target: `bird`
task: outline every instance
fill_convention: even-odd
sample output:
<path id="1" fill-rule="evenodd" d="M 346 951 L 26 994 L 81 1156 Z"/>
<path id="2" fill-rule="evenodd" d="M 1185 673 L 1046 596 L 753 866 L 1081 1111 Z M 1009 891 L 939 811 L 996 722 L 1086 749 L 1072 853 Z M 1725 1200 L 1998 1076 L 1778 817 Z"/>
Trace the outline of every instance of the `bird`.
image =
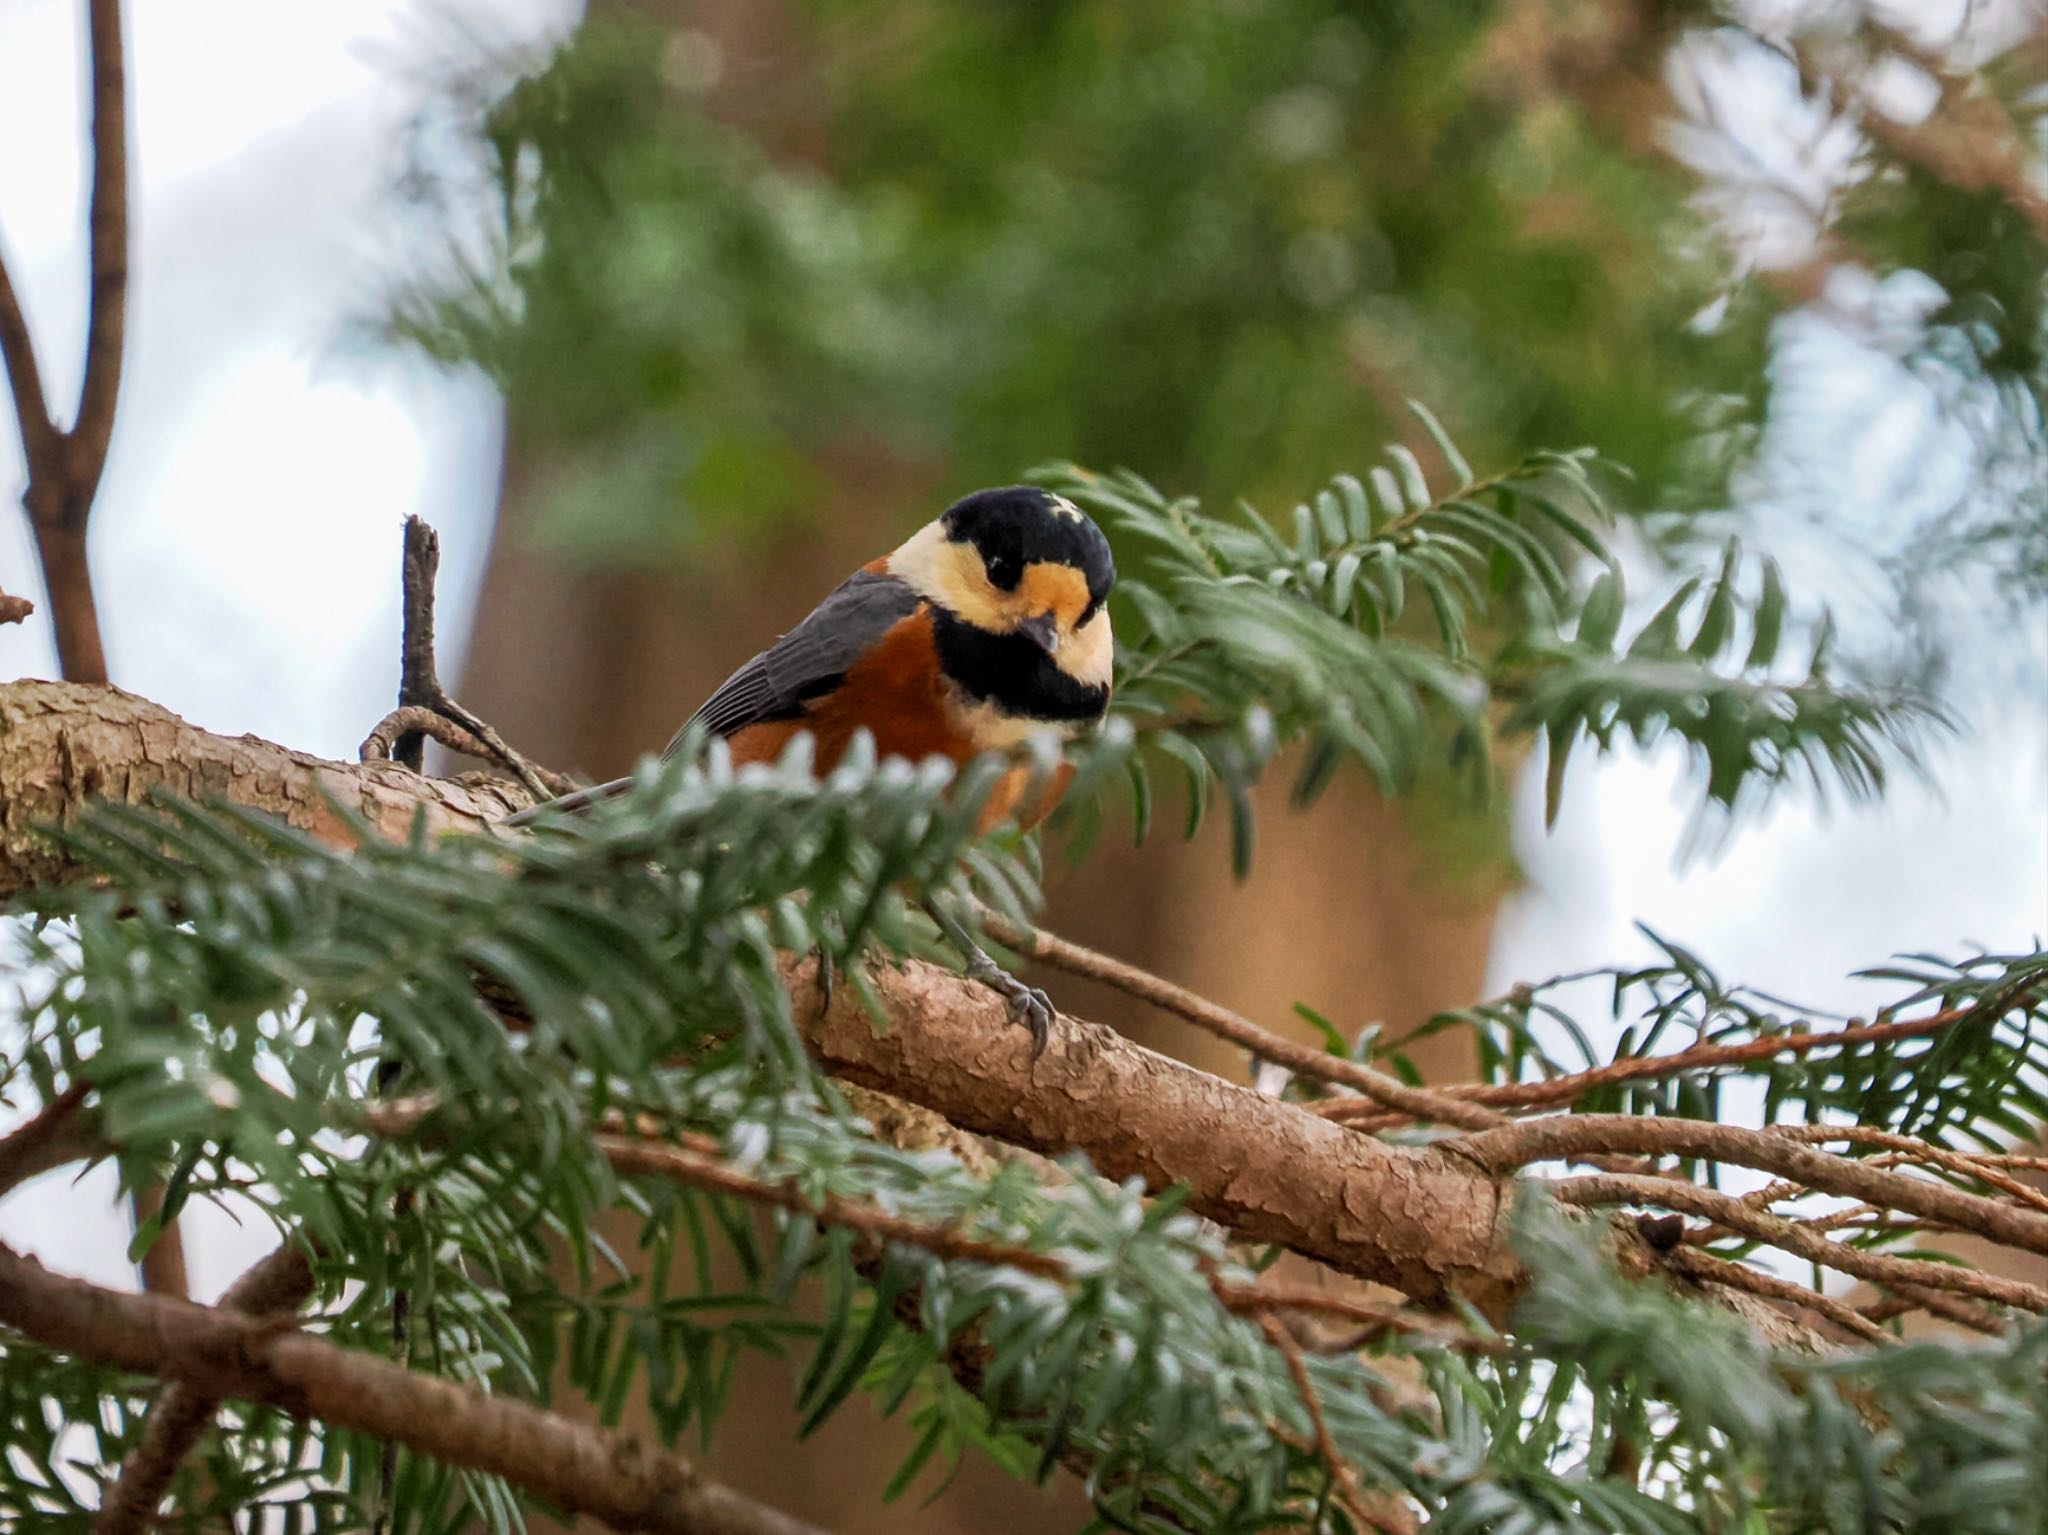
<path id="1" fill-rule="evenodd" d="M 735 764 L 776 761 L 799 731 L 812 734 L 815 770 L 828 773 L 862 729 L 871 736 L 877 755 L 964 763 L 984 753 L 1072 739 L 1104 718 L 1111 698 L 1114 645 L 1107 600 L 1117 578 L 1110 545 L 1100 529 L 1074 501 L 1036 486 L 983 489 L 960 499 L 890 552 L 863 566 L 825 597 L 801 622 L 741 666 L 705 700 L 662 753 L 671 757 L 699 732 L 724 739 Z M 1047 996 L 1006 972 L 935 902 L 930 913 L 966 961 L 966 974 L 1004 997 L 1011 1019 L 1029 1029 L 1035 1056 L 1045 1048 L 1054 1011 Z M 1064 762 L 1047 780 L 1023 764 L 999 777 L 980 815 L 982 831 L 1009 817 L 1027 830 L 1051 812 L 1073 774 Z M 632 780 L 619 779 L 546 802 L 506 819 L 511 827 L 585 807 L 626 790 Z"/>

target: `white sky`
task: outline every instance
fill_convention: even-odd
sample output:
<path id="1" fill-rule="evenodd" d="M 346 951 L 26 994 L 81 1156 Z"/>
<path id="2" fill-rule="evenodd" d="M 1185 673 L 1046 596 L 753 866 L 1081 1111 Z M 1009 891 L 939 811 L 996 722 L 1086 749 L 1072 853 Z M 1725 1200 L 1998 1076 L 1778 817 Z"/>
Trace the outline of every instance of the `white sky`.
<path id="1" fill-rule="evenodd" d="M 343 326 L 370 303 L 403 229 L 386 204 L 396 135 L 414 101 L 406 69 L 449 39 L 446 17 L 474 17 L 512 35 L 564 23 L 568 0 L 409 4 L 394 0 L 156 0 L 130 8 L 138 235 L 127 386 L 93 542 L 114 680 L 204 725 L 347 758 L 395 689 L 398 539 L 403 516 L 418 510 L 442 531 L 445 630 L 459 635 L 474 595 L 494 500 L 498 417 L 485 387 L 349 348 Z M 1669 759 L 1617 761 L 1573 776 L 1558 829 L 1542 833 L 1535 792 L 1525 794 L 1518 840 L 1530 884 L 1506 909 L 1492 972 L 1499 983 L 1648 955 L 1638 918 L 1695 949 L 1729 975 L 1826 1006 L 1869 1001 L 1844 976 L 1903 948 L 2026 945 L 2048 925 L 2048 710 L 2035 698 L 1947 753 L 1939 768 L 1947 803 L 1907 783 L 1881 805 L 1822 816 L 1791 800 L 1741 830 L 1712 861 L 1676 862 L 1693 799 Z M 78 14 L 76 0 L 0 0 L 0 231 L 34 326 L 52 396 L 75 390 L 83 295 Z M 12 1196 L 0 1212 L 0 1234 L 68 1271 L 128 1284 L 125 1225 L 104 1169 L 75 1186 L 56 1174 Z M 198 1293 L 215 1295 L 264 1241 L 200 1210 L 188 1224 Z M 54 654 L 42 621 L 0 629 L 0 677 L 54 675 Z M 22 518 L 0 505 L 0 589 L 41 598 Z M 19 485 L 18 441 L 0 430 L 0 488 Z M 2016 637 L 2040 657 L 2048 638 Z"/>

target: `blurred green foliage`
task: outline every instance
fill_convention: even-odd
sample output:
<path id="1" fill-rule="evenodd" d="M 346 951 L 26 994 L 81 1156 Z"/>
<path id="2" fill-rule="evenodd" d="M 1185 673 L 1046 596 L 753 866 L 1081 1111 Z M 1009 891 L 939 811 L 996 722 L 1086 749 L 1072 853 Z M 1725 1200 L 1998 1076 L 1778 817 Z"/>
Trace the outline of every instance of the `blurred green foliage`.
<path id="1" fill-rule="evenodd" d="M 505 213 L 493 259 L 403 298 L 398 328 L 442 357 L 481 359 L 504 385 L 528 451 L 604 482 L 566 498 L 583 547 L 797 508 L 812 490 L 811 455 L 846 433 L 883 438 L 960 486 L 1004 480 L 1049 455 L 1127 466 L 1179 489 L 1250 495 L 1334 473 L 1404 415 L 1408 395 L 1452 402 L 1450 425 L 1488 455 L 1591 438 L 1662 486 L 1677 482 L 1696 432 L 1681 402 L 1707 384 L 1723 395 L 1762 364 L 1762 311 L 1705 336 L 1685 327 L 1724 263 L 1683 208 L 1684 183 L 1615 149 L 1570 102 L 1498 79 L 1493 6 L 1363 7 L 1304 0 L 1254 6 L 820 4 L 806 8 L 802 54 L 734 65 L 711 38 L 616 17 L 587 25 L 538 72 L 477 103 Z"/>
<path id="2" fill-rule="evenodd" d="M 1509 462 L 1543 444 L 1591 443 L 1638 474 L 1634 512 L 1801 514 L 1888 570 L 1906 616 L 1935 605 L 1917 585 L 1929 569 L 1986 569 L 2026 604 L 2048 591 L 2044 231 L 2019 196 L 1983 175 L 2005 155 L 2038 172 L 2048 51 L 1989 13 L 1946 40 L 1857 0 L 1763 8 L 1687 0 L 1373 0 L 932 5 L 926 0 L 792 0 L 747 19 L 604 7 L 541 59 L 476 56 L 435 102 L 446 133 L 408 179 L 453 227 L 493 211 L 393 298 L 391 331 L 443 360 L 481 362 L 506 390 L 529 530 L 575 559 L 634 562 L 721 530 L 802 516 L 825 499 L 835 447 L 882 444 L 943 496 L 1052 458 L 1131 469 L 1174 492 L 1262 499 L 1332 475 L 1390 433 L 1429 453 L 1400 406 L 1423 397 L 1483 460 Z M 1891 423 L 1843 418 L 1844 370 L 1884 374 L 1932 444 L 1890 485 L 1870 470 Z M 1796 312 L 1843 342 L 1818 393 L 1785 382 L 1800 360 L 1779 321 Z M 1840 275 L 1919 282 L 1904 322 L 1842 299 Z M 1684 516 L 1659 531 L 1726 533 L 1725 519 Z M 1933 117 L 1912 121 L 1918 87 L 1939 97 Z"/>

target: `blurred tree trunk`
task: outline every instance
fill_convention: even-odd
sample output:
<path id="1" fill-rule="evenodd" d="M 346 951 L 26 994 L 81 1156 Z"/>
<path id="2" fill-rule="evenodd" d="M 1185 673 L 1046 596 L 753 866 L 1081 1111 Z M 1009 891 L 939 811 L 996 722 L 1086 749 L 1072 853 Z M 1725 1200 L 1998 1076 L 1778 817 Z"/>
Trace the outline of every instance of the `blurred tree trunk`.
<path id="1" fill-rule="evenodd" d="M 554 766 L 608 778 L 659 747 L 728 671 L 800 618 L 837 581 L 936 512 L 935 475 L 856 444 L 837 448 L 823 467 L 833 495 L 802 527 L 763 528 L 743 538 L 627 568 L 582 568 L 536 536 L 533 490 L 549 468 L 546 442 L 523 424 L 515 401 L 509 412 L 501 508 L 460 694 L 523 748 Z M 1134 851 L 1113 818 L 1095 855 L 1077 867 L 1049 848 L 1049 926 L 1200 989 L 1276 1028 L 1307 1032 L 1301 1021 L 1272 1014 L 1274 998 L 1298 998 L 1349 1032 L 1377 1018 L 1399 1027 L 1478 996 L 1501 883 L 1460 891 L 1431 871 L 1427 843 L 1357 783 L 1341 783 L 1307 816 L 1287 812 L 1283 781 L 1263 796 L 1258 864 L 1248 883 L 1234 881 L 1220 827 L 1182 845 L 1168 805 L 1150 846 Z M 932 1508 L 882 1507 L 878 1495 L 910 1441 L 905 1429 L 847 1412 L 799 1449 L 794 1446 L 793 1377 L 781 1367 L 748 1371 L 707 1464 L 740 1488 L 848 1535 L 1072 1529 L 1085 1520 L 1077 1487 L 1033 1493 L 983 1463 L 969 1466 Z M 634 10 L 713 35 L 726 56 L 725 80 L 749 83 L 725 109 L 781 152 L 815 155 L 816 131 L 802 121 L 758 121 L 764 101 L 801 114 L 803 93 L 762 89 L 762 80 L 790 70 L 789 31 L 774 6 L 624 0 Z M 1097 987 L 1041 976 L 1063 1005 L 1238 1079 L 1246 1063 L 1232 1050 Z M 1429 1041 L 1418 1064 L 1439 1080 L 1470 1074 L 1463 1044 Z"/>

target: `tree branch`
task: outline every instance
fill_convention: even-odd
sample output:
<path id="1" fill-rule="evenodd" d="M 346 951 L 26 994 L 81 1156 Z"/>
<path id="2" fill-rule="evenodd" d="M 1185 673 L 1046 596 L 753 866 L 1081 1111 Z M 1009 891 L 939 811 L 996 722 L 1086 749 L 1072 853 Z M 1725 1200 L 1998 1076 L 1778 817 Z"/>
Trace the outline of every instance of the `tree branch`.
<path id="1" fill-rule="evenodd" d="M 270 1405 L 289 1415 L 392 1440 L 444 1464 L 495 1474 L 565 1510 L 589 1514 L 615 1529 L 681 1535 L 822 1535 L 815 1527 L 753 1502 L 637 1436 L 585 1426 L 508 1398 L 488 1396 L 301 1333 L 289 1325 L 154 1295 L 126 1295 L 51 1273 L 34 1261 L 0 1246 L 0 1320 L 36 1342 L 101 1364 L 174 1379 L 214 1399 L 235 1398 Z"/>
<path id="2" fill-rule="evenodd" d="M 1597 1174 L 1563 1180 L 1550 1185 L 1552 1194 L 1563 1203 L 1586 1208 L 1618 1204 L 1661 1206 L 1714 1220 L 1732 1231 L 1854 1277 L 1889 1286 L 1900 1283 L 1963 1293 L 2000 1304 L 2038 1312 L 2048 1311 L 2048 1289 L 1933 1260 L 1893 1257 L 1829 1241 L 1804 1224 L 1756 1210 L 1730 1195 L 1678 1180 L 1635 1175 Z"/>
<path id="3" fill-rule="evenodd" d="M 1291 1105 L 1136 1046 L 1104 1026 L 1063 1017 L 1037 1060 L 1024 1033 L 1008 1026 L 1002 999 L 951 971 L 919 963 L 872 972 L 870 984 L 890 1022 L 879 1034 L 851 987 L 834 987 L 829 1010 L 822 1010 L 813 960 L 785 962 L 794 1008 L 812 1052 L 831 1073 L 923 1105 L 963 1128 L 1046 1153 L 1080 1151 L 1107 1178 L 1139 1177 L 1154 1190 L 1185 1184 L 1190 1208 L 1257 1242 L 1275 1242 L 1431 1304 L 1459 1295 L 1497 1323 L 1504 1322 L 1522 1285 L 1522 1267 L 1507 1245 L 1503 1220 L 1510 1192 L 1468 1161 L 1435 1149 L 1393 1146 L 1345 1131 Z"/>
<path id="4" fill-rule="evenodd" d="M 1336 1500 L 1358 1528 L 1378 1530 L 1384 1535 L 1412 1535 L 1418 1526 L 1405 1508 L 1400 1509 L 1401 1518 L 1376 1518 L 1352 1467 L 1341 1455 L 1330 1432 L 1301 1347 L 1277 1317 L 1267 1315 L 1260 1318 L 1261 1327 L 1269 1342 L 1282 1354 L 1311 1425 L 1315 1451 L 1331 1481 Z"/>
<path id="5" fill-rule="evenodd" d="M 89 306 L 85 361 L 78 409 L 69 432 L 59 429 L 51 417 L 25 314 L 4 265 L 0 260 L 0 361 L 5 361 L 24 445 L 27 479 L 23 497 L 45 582 L 62 671 L 67 680 L 104 684 L 108 675 L 87 554 L 87 525 L 111 440 L 124 351 L 128 269 L 129 201 L 125 61 L 119 0 L 88 0 L 93 172 L 89 217 Z"/>
<path id="6" fill-rule="evenodd" d="M 1212 1001 L 1131 964 L 1091 950 L 1046 931 L 1025 929 L 984 905 L 976 913 L 986 932 L 1019 953 L 1077 975 L 1104 982 L 1303 1076 L 1353 1087 L 1382 1109 L 1394 1109 L 1409 1118 L 1477 1130 L 1506 1123 L 1506 1116 L 1445 1091 L 1414 1087 L 1369 1066 L 1281 1036 Z"/>
<path id="7" fill-rule="evenodd" d="M 397 708 L 373 729 L 358 751 L 361 761 L 392 759 L 417 773 L 423 770 L 423 738 L 431 736 L 450 748 L 508 768 L 539 802 L 569 793 L 577 787 L 572 779 L 539 766 L 509 746 L 492 726 L 456 702 L 439 681 L 435 649 L 435 587 L 439 557 L 438 533 L 416 514 L 406 520 L 403 545 L 401 675 Z"/>
<path id="8" fill-rule="evenodd" d="M 52 444 L 57 440 L 57 431 L 50 417 L 32 336 L 9 269 L 4 246 L 0 246 L 0 365 L 6 372 L 31 480 L 35 478 L 38 464 L 50 464 Z"/>
<path id="9" fill-rule="evenodd" d="M 1896 1341 L 1883 1329 L 1847 1305 L 1815 1289 L 1785 1281 L 1749 1265 L 1728 1260 L 1687 1247 L 1673 1248 L 1675 1266 L 1682 1272 L 1703 1282 L 1742 1289 L 1794 1306 L 1809 1308 L 1850 1334 L 1878 1345 Z"/>
<path id="10" fill-rule="evenodd" d="M 61 1136 L 90 1090 L 90 1084 L 80 1079 L 76 1079 L 46 1103 L 35 1116 L 0 1140 L 0 1196 L 34 1173 L 41 1170 L 42 1156 Z"/>
<path id="11" fill-rule="evenodd" d="M 2048 1214 L 1956 1190 L 1946 1184 L 1871 1167 L 1864 1163 L 1811 1150 L 1792 1135 L 1701 1121 L 1610 1114 L 1554 1115 L 1460 1139 L 1461 1150 L 1500 1174 L 1531 1163 L 1595 1151 L 1697 1157 L 1772 1173 L 1796 1182 L 1806 1189 L 1836 1194 L 1955 1225 L 2006 1245 L 2048 1254 Z"/>
<path id="12" fill-rule="evenodd" d="M 220 1399 L 182 1381 L 168 1383 L 150 1410 L 141 1440 L 103 1500 L 93 1535 L 146 1535 L 178 1470 L 199 1440 L 221 1404 Z M 222 1296 L 218 1308 L 256 1318 L 294 1313 L 313 1292 L 313 1273 L 304 1251 L 289 1240 L 246 1272 Z"/>
<path id="13" fill-rule="evenodd" d="M 1982 1015 L 1981 1007 L 1974 1004 L 1945 1010 L 1923 1018 L 1785 1034 L 1727 1044 L 1706 1044 L 1664 1055 L 1635 1056 L 1567 1075 L 1530 1082 L 1450 1084 L 1436 1090 L 1447 1096 L 1503 1108 L 1547 1108 L 1563 1106 L 1601 1088 L 1629 1081 L 1664 1080 L 1681 1074 L 1749 1064 L 1784 1055 L 1925 1037 Z M 1366 1132 L 1412 1122 L 1413 1115 L 1387 1115 L 1377 1103 L 1345 1098 L 1312 1105 L 1312 1111 Z"/>
<path id="14" fill-rule="evenodd" d="M 89 0 L 93 165 L 89 226 L 90 293 L 85 365 L 78 412 L 69 436 L 70 501 L 64 512 L 82 533 L 110 446 L 124 357 L 129 263 L 129 193 L 125 53 L 120 0 Z"/>

